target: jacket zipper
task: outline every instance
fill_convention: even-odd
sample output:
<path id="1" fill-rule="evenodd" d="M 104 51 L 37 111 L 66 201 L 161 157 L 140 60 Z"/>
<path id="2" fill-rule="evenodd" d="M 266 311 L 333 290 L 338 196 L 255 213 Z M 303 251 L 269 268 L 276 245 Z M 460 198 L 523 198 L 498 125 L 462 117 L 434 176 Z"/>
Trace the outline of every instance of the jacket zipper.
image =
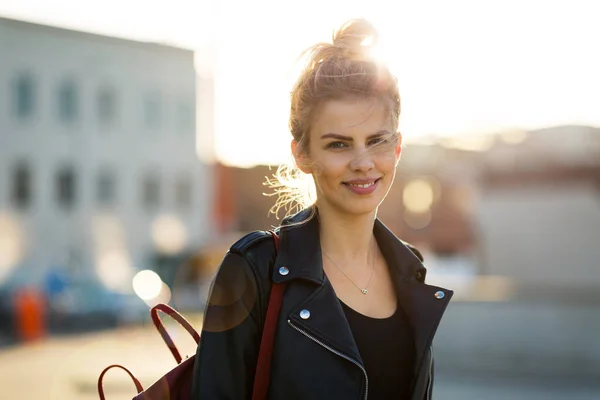
<path id="1" fill-rule="evenodd" d="M 365 369 L 360 363 L 353 359 L 333 349 L 320 341 L 303 330 L 299 328 L 292 324 L 291 320 L 288 319 L 288 324 L 297 331 L 328 350 L 337 355 L 351 362 L 359 367 L 362 371 L 364 375 L 366 382 L 366 387 L 365 391 L 364 400 L 367 400 L 368 396 L 368 391 L 369 383 L 367 374 Z"/>

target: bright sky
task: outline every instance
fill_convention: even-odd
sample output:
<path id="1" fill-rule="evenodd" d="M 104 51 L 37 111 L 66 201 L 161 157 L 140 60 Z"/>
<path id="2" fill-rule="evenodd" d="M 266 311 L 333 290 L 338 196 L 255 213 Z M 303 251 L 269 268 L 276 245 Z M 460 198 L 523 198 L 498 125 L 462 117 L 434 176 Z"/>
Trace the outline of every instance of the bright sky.
<path id="1" fill-rule="evenodd" d="M 600 3 L 595 0 L 459 0 L 417 1 L 359 0 L 305 0 L 301 2 L 225 0 L 171 0 L 167 2 L 149 2 L 118 0 L 89 1 L 71 0 L 0 0 L 0 15 L 123 37 L 177 44 L 198 50 L 198 70 L 201 75 L 214 74 L 216 87 L 214 148 L 219 159 L 229 164 L 247 166 L 258 163 L 275 163 L 288 160 L 290 135 L 287 128 L 288 96 L 294 77 L 294 58 L 305 48 L 317 41 L 329 39 L 334 28 L 350 17 L 365 16 L 375 23 L 381 34 L 381 52 L 398 75 L 403 105 L 400 128 L 408 139 L 429 135 L 463 135 L 517 128 L 528 129 L 557 124 L 587 124 L 600 126 L 600 59 L 598 52 Z"/>

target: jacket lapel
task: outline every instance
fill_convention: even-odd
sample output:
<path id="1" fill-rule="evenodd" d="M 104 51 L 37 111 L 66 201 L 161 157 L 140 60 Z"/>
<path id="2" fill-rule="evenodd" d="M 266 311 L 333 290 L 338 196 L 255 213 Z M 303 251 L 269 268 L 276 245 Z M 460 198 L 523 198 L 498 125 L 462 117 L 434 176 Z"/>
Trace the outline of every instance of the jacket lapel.
<path id="1" fill-rule="evenodd" d="M 306 283 L 302 285 L 289 285 L 284 299 L 293 303 L 286 309 L 291 322 L 334 349 L 363 364 L 344 312 L 333 288 L 323 271 L 319 234 L 319 223 L 315 216 L 302 224 L 289 228 L 285 228 L 285 223 L 295 223 L 306 220 L 316 211 L 310 208 L 301 212 L 284 223 L 280 231 L 280 246 L 274 265 L 272 278 L 274 282 L 283 283 L 298 279 Z M 418 371 L 453 292 L 449 290 L 421 283 L 424 278 L 426 271 L 419 258 L 382 223 L 376 219 L 374 229 L 374 233 L 383 255 L 390 269 L 399 302 L 408 317 L 413 329 L 417 362 L 414 371 Z M 307 319 L 300 316 L 303 310 L 309 311 L 310 315 Z"/>
<path id="2" fill-rule="evenodd" d="M 305 284 L 298 285 L 288 285 L 283 302 L 289 301 L 290 307 L 286 307 L 287 317 L 295 326 L 305 331 L 324 344 L 363 364 L 342 307 L 332 286 L 323 271 L 320 243 L 318 220 L 315 216 L 303 224 L 288 228 L 284 227 L 286 223 L 295 223 L 306 220 L 314 211 L 307 209 L 298 214 L 291 220 L 284 223 L 280 231 L 280 245 L 278 254 L 275 260 L 272 278 L 274 282 L 283 283 L 295 280 L 302 280 Z M 311 314 L 308 318 L 299 316 L 305 310 Z"/>
<path id="3" fill-rule="evenodd" d="M 447 289 L 421 283 L 425 279 L 426 270 L 417 256 L 382 223 L 376 219 L 374 232 L 381 250 L 389 266 L 399 302 L 406 314 L 412 326 L 415 343 L 415 352 L 416 358 L 415 373 L 419 370 L 444 312 L 454 292 Z"/>
<path id="4" fill-rule="evenodd" d="M 298 303 L 291 311 L 288 316 L 291 322 L 297 327 L 305 331 L 323 344 L 344 355 L 351 358 L 360 364 L 364 366 L 352 333 L 344 312 L 333 288 L 327 279 L 322 286 L 317 287 L 309 297 L 303 302 Z M 310 312 L 310 316 L 306 319 L 306 311 Z"/>

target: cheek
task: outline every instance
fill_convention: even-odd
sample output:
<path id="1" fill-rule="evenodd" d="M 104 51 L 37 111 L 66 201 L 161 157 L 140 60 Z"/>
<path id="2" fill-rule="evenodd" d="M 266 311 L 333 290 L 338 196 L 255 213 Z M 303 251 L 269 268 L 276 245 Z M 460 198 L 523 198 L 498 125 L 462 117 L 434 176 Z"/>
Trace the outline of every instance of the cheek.
<path id="1" fill-rule="evenodd" d="M 316 185 L 320 191 L 325 192 L 332 190 L 336 190 L 343 179 L 343 171 L 341 174 L 338 169 L 328 163 L 327 165 L 319 164 L 321 165 L 316 166 L 317 172 L 313 176 Z"/>
<path id="2" fill-rule="evenodd" d="M 318 169 L 323 177 L 328 179 L 339 178 L 345 175 L 348 165 L 348 161 L 342 156 L 329 156 L 322 160 L 316 164 Z"/>
<path id="3" fill-rule="evenodd" d="M 377 164 L 379 169 L 383 172 L 388 172 L 395 169 L 398 161 L 398 156 L 397 158 L 395 152 L 386 152 L 378 155 L 376 159 Z"/>

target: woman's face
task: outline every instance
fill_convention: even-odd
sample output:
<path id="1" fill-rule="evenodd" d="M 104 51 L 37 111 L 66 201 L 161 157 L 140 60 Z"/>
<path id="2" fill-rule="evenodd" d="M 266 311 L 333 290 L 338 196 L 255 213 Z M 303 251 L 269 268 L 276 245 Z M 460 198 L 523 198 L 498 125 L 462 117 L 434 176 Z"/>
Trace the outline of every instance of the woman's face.
<path id="1" fill-rule="evenodd" d="M 293 143 L 293 150 L 300 169 L 313 175 L 317 191 L 317 204 L 320 209 L 330 209 L 338 213 L 358 215 L 374 212 L 387 194 L 394 180 L 396 167 L 401 151 L 401 136 L 395 132 L 389 113 L 381 101 L 362 99 L 327 100 L 320 108 L 311 126 L 308 153 L 299 153 Z"/>

